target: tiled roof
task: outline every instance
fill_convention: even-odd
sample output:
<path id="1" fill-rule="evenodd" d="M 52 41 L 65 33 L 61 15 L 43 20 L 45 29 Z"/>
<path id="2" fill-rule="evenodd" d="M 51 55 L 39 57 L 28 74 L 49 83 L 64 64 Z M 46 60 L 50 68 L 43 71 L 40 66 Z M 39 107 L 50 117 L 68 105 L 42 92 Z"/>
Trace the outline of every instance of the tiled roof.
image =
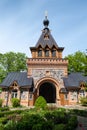
<path id="1" fill-rule="evenodd" d="M 52 36 L 49 29 L 48 28 L 46 33 L 45 34 L 45 30 L 47 29 L 43 30 L 41 35 L 35 47 L 37 48 L 41 45 L 42 48 L 45 48 L 47 46 L 50 48 L 52 48 L 54 45 L 57 49 L 58 47 L 58 46 L 56 42 Z M 49 36 L 49 38 L 47 39 L 44 38 L 46 34 Z"/>
<path id="2" fill-rule="evenodd" d="M 33 83 L 33 78 L 27 78 L 27 72 L 12 72 L 7 75 L 7 76 L 0 85 L 0 86 L 9 87 L 15 80 L 21 88 L 23 86 L 27 86 L 31 87 Z"/>
<path id="3" fill-rule="evenodd" d="M 87 76 L 83 76 L 85 75 L 82 73 L 76 72 L 78 73 L 73 73 L 69 74 L 67 78 L 64 77 L 63 79 L 65 87 L 79 87 L 81 82 L 87 82 Z"/>

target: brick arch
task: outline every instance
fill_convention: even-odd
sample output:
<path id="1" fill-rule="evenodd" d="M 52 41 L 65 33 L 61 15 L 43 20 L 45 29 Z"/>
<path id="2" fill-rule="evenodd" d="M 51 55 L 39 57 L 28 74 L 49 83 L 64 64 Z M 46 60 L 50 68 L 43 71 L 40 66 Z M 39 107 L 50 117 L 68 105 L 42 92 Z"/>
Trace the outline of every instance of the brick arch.
<path id="1" fill-rule="evenodd" d="M 40 92 L 39 94 L 40 88 L 44 83 L 48 83 L 47 82 L 52 84 L 55 88 L 55 92 L 56 96 L 55 94 L 56 100 L 55 98 L 55 103 L 60 104 L 58 103 L 59 101 L 59 82 L 55 79 L 52 77 L 43 77 L 45 78 L 41 78 L 41 79 L 37 81 L 35 86 L 37 90 L 37 96 L 39 96 Z"/>
<path id="2" fill-rule="evenodd" d="M 42 83 L 43 84 L 45 82 L 50 82 L 54 84 L 56 88 L 57 87 L 59 86 L 59 82 L 55 79 L 52 77 L 45 77 L 43 78 L 42 78 L 36 82 L 35 87 L 36 88 L 38 89 Z"/>

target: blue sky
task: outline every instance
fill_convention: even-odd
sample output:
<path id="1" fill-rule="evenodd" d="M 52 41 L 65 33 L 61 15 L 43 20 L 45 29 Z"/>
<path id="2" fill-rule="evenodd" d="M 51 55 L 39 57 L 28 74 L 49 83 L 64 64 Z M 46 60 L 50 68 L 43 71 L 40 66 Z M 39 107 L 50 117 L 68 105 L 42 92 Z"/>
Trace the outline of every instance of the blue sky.
<path id="1" fill-rule="evenodd" d="M 49 27 L 52 30 L 51 33 L 60 47 L 65 47 L 63 54 L 63 56 L 66 56 L 75 52 L 79 50 L 83 52 L 87 49 L 87 0 L 0 0 L 0 53 L 4 53 L 12 51 L 26 53 L 27 57 L 31 57 L 31 53 L 30 52 L 29 47 L 35 46 L 35 45 L 39 38 L 41 34 L 41 30 L 45 27 L 43 27 L 44 13 L 47 9 L 48 13 L 48 18 L 50 22 Z"/>

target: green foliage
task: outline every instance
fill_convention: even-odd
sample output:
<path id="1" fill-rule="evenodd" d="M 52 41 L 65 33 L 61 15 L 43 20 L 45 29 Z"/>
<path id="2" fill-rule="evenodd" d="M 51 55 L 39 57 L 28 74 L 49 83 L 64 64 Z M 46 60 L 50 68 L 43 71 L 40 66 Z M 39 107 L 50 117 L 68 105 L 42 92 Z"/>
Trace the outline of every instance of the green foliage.
<path id="1" fill-rule="evenodd" d="M 20 105 L 20 100 L 16 98 L 12 98 L 11 102 L 12 100 L 12 106 L 15 107 L 19 107 Z"/>
<path id="2" fill-rule="evenodd" d="M 16 122 L 15 122 L 11 120 L 10 119 L 6 125 L 5 123 L 4 130 L 17 130 L 16 127 Z"/>
<path id="3" fill-rule="evenodd" d="M 43 98 L 45 97 L 40 96 L 36 99 L 35 104 L 36 109 L 37 108 L 40 108 L 45 109 L 47 107 L 47 103 L 45 99 Z"/>
<path id="4" fill-rule="evenodd" d="M 0 117 L 2 117 L 15 114 L 21 114 L 23 111 L 24 110 L 15 110 L 13 111 L 6 111 L 0 112 Z M 26 111 L 24 111 L 24 112 L 25 112 Z"/>
<path id="5" fill-rule="evenodd" d="M 83 106 L 87 106 L 87 97 L 81 97 L 80 101 Z"/>
<path id="6" fill-rule="evenodd" d="M 19 53 L 9 52 L 8 53 L 2 54 L 0 54 L 0 82 L 2 82 L 2 81 L 6 76 L 9 72 L 13 72 L 24 71 L 27 69 L 26 64 L 26 58 L 27 58 L 25 54 L 23 53 L 21 53 L 17 52 Z"/>
<path id="7" fill-rule="evenodd" d="M 1 107 L 0 110 L 0 112 L 7 111 L 9 110 L 9 107 Z"/>
<path id="8" fill-rule="evenodd" d="M 5 128 L 1 130 L 74 130 L 76 128 L 77 124 L 77 118 L 73 116 L 70 116 L 70 113 L 68 113 L 64 110 L 66 109 L 59 108 L 61 109 L 52 110 L 52 111 L 47 110 L 43 110 L 39 109 L 41 110 L 36 109 L 35 111 L 35 108 L 33 113 L 33 109 L 31 110 L 25 110 L 27 111 L 23 110 L 10 111 L 0 112 L 5 114 L 2 115 L 4 116 L 0 118 L 0 123 L 2 128 Z"/>
<path id="9" fill-rule="evenodd" d="M 0 107 L 2 107 L 3 101 L 3 99 L 0 99 Z"/>
<path id="10" fill-rule="evenodd" d="M 0 93 L 2 93 L 2 88 L 0 86 Z"/>
<path id="11" fill-rule="evenodd" d="M 70 112 L 71 114 L 80 116 L 87 117 L 87 110 L 83 110 L 73 109 L 74 110 L 70 110 Z"/>
<path id="12" fill-rule="evenodd" d="M 56 126 L 55 124 L 54 130 L 66 130 L 65 125 L 66 124 L 57 124 Z"/>
<path id="13" fill-rule="evenodd" d="M 8 122 L 8 118 L 7 117 L 3 117 L 1 118 L 0 119 L 0 124 L 4 124 L 3 125 L 7 123 Z"/>
<path id="14" fill-rule="evenodd" d="M 66 60 L 67 58 L 69 63 L 68 66 L 68 71 L 69 73 L 74 72 L 84 72 L 85 74 L 85 67 L 87 66 L 86 62 L 87 64 L 86 54 L 83 52 L 78 51 L 73 54 L 69 55 L 66 57 L 65 58 Z"/>
<path id="15" fill-rule="evenodd" d="M 56 110 L 52 112 L 50 111 L 49 111 L 45 113 L 45 117 L 46 119 L 51 121 L 55 124 L 57 124 L 64 123 L 64 124 L 68 122 L 68 116 L 64 111 Z"/>
<path id="16" fill-rule="evenodd" d="M 4 127 L 1 123 L 0 126 L 0 130 L 4 130 Z"/>
<path id="17" fill-rule="evenodd" d="M 67 125 L 66 126 L 66 130 L 73 130 L 77 127 L 78 123 L 77 118 L 76 116 L 71 116 L 69 120 Z"/>

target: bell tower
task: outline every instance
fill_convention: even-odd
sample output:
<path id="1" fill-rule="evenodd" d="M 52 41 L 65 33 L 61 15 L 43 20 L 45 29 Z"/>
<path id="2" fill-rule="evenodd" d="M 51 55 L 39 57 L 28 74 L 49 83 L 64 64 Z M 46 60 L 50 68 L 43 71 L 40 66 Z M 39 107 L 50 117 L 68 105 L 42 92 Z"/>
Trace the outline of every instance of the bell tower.
<path id="1" fill-rule="evenodd" d="M 62 59 L 62 51 L 65 49 L 63 47 L 59 47 L 54 39 L 51 34 L 51 32 L 48 26 L 49 26 L 49 21 L 47 17 L 47 16 L 46 14 L 44 21 L 43 20 L 44 30 L 43 28 L 42 33 L 38 41 L 35 46 L 36 47 L 30 47 L 31 52 L 32 56 L 32 58 L 42 58 L 40 59 L 45 58 L 49 58 L 56 59 L 54 58 Z"/>
<path id="2" fill-rule="evenodd" d="M 48 26 L 49 26 L 49 21 L 47 15 L 46 15 L 44 20 L 43 23 L 44 27 L 42 31 L 41 35 L 39 39 L 34 47 L 30 47 L 31 52 L 32 56 L 32 58 L 28 58 L 27 60 L 28 72 L 28 77 L 33 77 L 34 81 L 35 89 L 37 90 L 37 94 L 35 95 L 39 95 L 43 93 L 44 97 L 45 96 L 41 89 L 39 88 L 43 88 L 39 86 L 48 86 L 45 88 L 49 88 L 48 85 L 52 86 L 50 87 L 54 86 L 53 88 L 55 89 L 51 90 L 48 90 L 42 89 L 46 92 L 47 91 L 51 91 L 55 90 L 55 93 L 53 97 L 57 97 L 56 98 L 56 103 L 59 97 L 59 92 L 60 88 L 64 86 L 63 83 L 63 79 L 61 79 L 65 76 L 67 76 L 67 71 L 68 61 L 62 58 L 62 53 L 64 49 L 64 47 L 59 47 L 51 34 L 51 32 Z M 52 97 L 49 98 L 49 96 L 47 96 L 46 99 L 51 102 L 51 100 L 50 100 Z M 53 101 L 55 101 L 55 98 L 54 99 Z M 38 93 L 41 92 L 40 94 Z M 48 93 L 47 95 L 49 95 Z"/>

